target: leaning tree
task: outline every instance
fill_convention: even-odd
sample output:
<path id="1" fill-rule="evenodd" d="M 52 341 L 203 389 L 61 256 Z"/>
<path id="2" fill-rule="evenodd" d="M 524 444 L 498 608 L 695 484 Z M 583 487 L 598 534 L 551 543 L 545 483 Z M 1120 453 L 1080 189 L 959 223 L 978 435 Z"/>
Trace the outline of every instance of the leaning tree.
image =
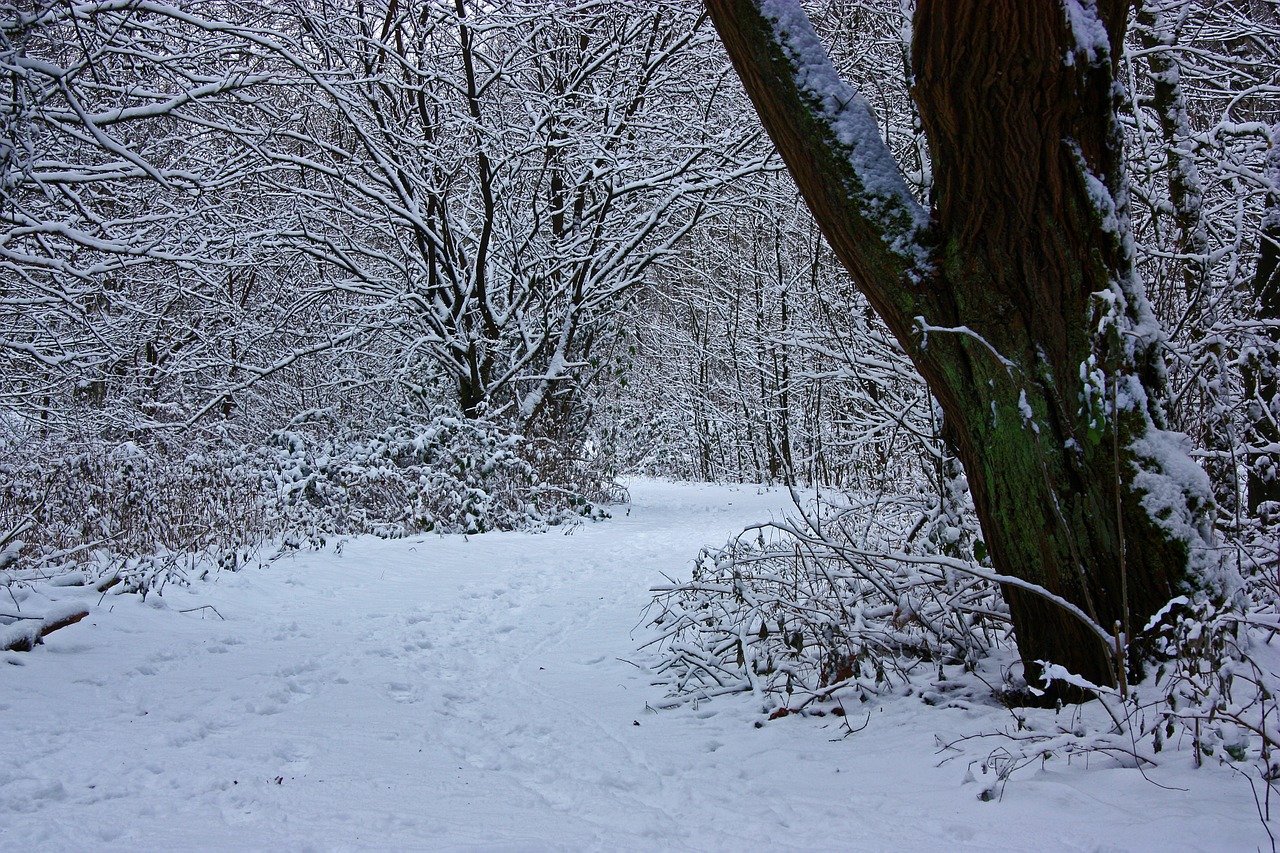
<path id="1" fill-rule="evenodd" d="M 993 567 L 1001 581 L 1030 682 L 1049 659 L 1100 685 L 1123 682 L 1126 644 L 1167 601 L 1206 572 L 1211 490 L 1205 474 L 1188 456 L 1185 438 L 1165 429 L 1161 332 L 1136 275 L 1127 212 L 1117 66 L 1129 6 L 1125 0 L 1063 0 L 1030 4 L 1016 0 L 919 0 L 915 8 L 909 73 L 911 91 L 927 137 L 934 178 L 928 209 L 913 198 L 865 100 L 840 77 L 796 0 L 706 0 L 710 14 L 755 107 L 836 254 L 920 370 L 944 412 L 943 436 L 963 463 Z"/>

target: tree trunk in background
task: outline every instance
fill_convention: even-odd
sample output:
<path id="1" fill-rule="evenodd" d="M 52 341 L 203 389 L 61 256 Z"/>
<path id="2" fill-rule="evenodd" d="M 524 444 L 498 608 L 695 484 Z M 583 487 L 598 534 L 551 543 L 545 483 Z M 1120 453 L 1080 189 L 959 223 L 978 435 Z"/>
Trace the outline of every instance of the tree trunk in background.
<path id="1" fill-rule="evenodd" d="M 1272 144 L 1267 173 L 1272 186 L 1262 222 L 1258 264 L 1252 287 L 1253 295 L 1258 305 L 1260 320 L 1280 320 L 1280 124 L 1272 128 Z M 1280 446 L 1280 430 L 1277 426 L 1277 374 L 1280 370 L 1273 347 L 1273 352 L 1264 353 L 1264 363 L 1249 368 L 1246 372 L 1246 382 L 1252 399 L 1255 441 Z M 1248 505 L 1251 513 L 1258 514 L 1265 503 L 1274 502 L 1280 505 L 1280 474 L 1275 465 L 1276 453 L 1268 453 L 1272 464 L 1262 471 L 1257 464 L 1250 464 L 1248 482 Z M 1272 507 L 1270 511 L 1262 514 L 1274 522 L 1278 508 Z M 1274 341 L 1277 336 L 1274 329 L 1267 334 Z"/>
<path id="2" fill-rule="evenodd" d="M 1108 632 L 1123 624 L 1128 636 L 1179 591 L 1188 574 L 1191 548 L 1203 542 L 1210 487 L 1176 436 L 1161 431 L 1162 368 L 1155 351 L 1158 329 L 1132 272 L 1123 196 L 1121 136 L 1115 119 L 1113 45 L 1121 42 L 1127 3 L 1099 0 L 1096 12 L 1078 3 L 1027 3 L 1022 0 L 919 0 L 913 47 L 914 95 L 931 148 L 935 179 L 933 210 L 924 212 L 909 197 L 866 105 L 838 81 L 798 4 L 766 0 L 707 0 L 707 6 L 751 99 L 836 254 L 917 365 L 945 413 L 944 435 L 965 468 L 993 566 L 1002 574 L 1032 582 L 1075 604 Z M 1054 661 L 1098 684 L 1116 684 L 1116 660 L 1095 631 L 1055 603 L 1006 584 L 1005 591 L 1029 682 L 1039 678 L 1038 660 Z"/>
<path id="3" fill-rule="evenodd" d="M 1178 255 L 1183 296 L 1191 305 L 1210 306 L 1215 300 L 1211 291 L 1209 238 L 1204 219 L 1204 196 L 1179 60 L 1176 50 L 1176 36 L 1169 22 L 1177 20 L 1160 7 L 1160 0 L 1135 3 L 1135 25 L 1151 73 L 1151 110 L 1159 129 L 1170 211 L 1160 213 L 1173 226 L 1172 250 Z M 1220 513 L 1238 517 L 1240 499 L 1237 466 L 1233 449 L 1238 444 L 1230 413 L 1229 393 L 1232 386 L 1225 361 L 1220 351 L 1203 353 L 1198 369 L 1201 415 L 1195 427 L 1197 443 L 1212 453 L 1203 464 L 1210 477 Z M 1194 335 L 1202 339 L 1218 337 L 1213 328 L 1218 318 L 1217 310 L 1196 310 Z"/>

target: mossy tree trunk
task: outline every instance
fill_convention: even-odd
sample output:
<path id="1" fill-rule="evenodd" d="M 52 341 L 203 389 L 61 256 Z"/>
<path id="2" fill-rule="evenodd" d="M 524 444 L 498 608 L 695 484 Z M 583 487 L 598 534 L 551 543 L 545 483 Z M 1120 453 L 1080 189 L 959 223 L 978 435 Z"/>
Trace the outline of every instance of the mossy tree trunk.
<path id="1" fill-rule="evenodd" d="M 865 102 L 838 79 L 798 4 L 776 0 L 707 0 L 708 9 L 750 97 L 836 254 L 917 365 L 945 413 L 944 435 L 965 468 L 993 565 L 999 573 L 1031 582 L 1079 607 L 1107 631 L 1139 629 L 1188 579 L 1191 552 L 1207 535 L 1208 482 L 1175 436 L 1162 430 L 1163 371 L 1155 348 L 1159 332 L 1134 274 L 1124 202 L 1121 136 L 1115 117 L 1114 52 L 1122 37 L 1127 5 L 1121 0 L 1052 3 L 1017 0 L 918 0 L 914 24 L 913 93 L 930 145 L 935 181 L 931 211 L 911 199 Z M 1037 678 L 1039 660 L 1051 660 L 1101 685 L 1117 683 L 1116 659 L 1094 630 L 1045 597 L 1006 584 L 1005 592 L 1029 680 Z"/>

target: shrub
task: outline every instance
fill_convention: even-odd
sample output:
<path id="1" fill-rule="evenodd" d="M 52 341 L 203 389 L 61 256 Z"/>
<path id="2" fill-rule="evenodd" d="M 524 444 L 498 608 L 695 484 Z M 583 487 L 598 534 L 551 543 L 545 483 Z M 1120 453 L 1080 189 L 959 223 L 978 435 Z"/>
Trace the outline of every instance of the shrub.
<path id="1" fill-rule="evenodd" d="M 598 473 L 592 462 L 556 447 L 504 432 L 494 424 L 441 415 L 418 421 L 406 415 L 380 434 L 368 436 L 340 430 L 314 413 L 251 450 L 227 447 L 186 454 L 163 442 L 90 447 L 67 453 L 64 446 L 29 442 L 0 466 L 0 569 L 8 582 L 45 578 L 75 570 L 118 574 L 129 589 L 145 593 L 173 581 L 184 582 L 216 568 L 234 569 L 270 550 L 322 546 L 331 537 L 362 534 L 396 537 L 425 532 L 474 534 L 492 530 L 535 529 L 609 515 L 603 505 L 618 496 L 617 488 Z"/>

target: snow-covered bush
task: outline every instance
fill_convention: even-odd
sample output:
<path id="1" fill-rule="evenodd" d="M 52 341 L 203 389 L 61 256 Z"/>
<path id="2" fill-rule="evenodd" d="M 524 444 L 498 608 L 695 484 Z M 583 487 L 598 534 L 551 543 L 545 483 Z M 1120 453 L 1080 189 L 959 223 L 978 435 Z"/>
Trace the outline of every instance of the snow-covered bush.
<path id="1" fill-rule="evenodd" d="M 958 513 L 951 501 L 957 494 L 949 489 L 944 499 L 902 496 L 859 501 L 828 494 L 799 508 L 797 517 L 750 528 L 723 548 L 702 551 L 688 581 L 658 588 L 649 615 L 664 656 L 656 671 L 674 701 L 751 690 L 763 699 L 764 707 L 795 710 L 852 697 L 861 699 L 907 681 L 913 671 L 952 665 L 970 667 L 995 645 L 1009 643 L 1007 617 L 996 586 L 963 569 L 977 566 L 973 550 L 983 551 L 971 514 Z"/>
<path id="2" fill-rule="evenodd" d="M 425 531 L 468 534 L 496 530 L 540 528 L 581 517 L 607 517 L 602 505 L 610 500 L 612 484 L 604 481 L 584 462 L 544 442 L 526 440 L 487 423 L 442 414 L 422 424 L 407 418 L 374 437 L 329 438 L 304 429 L 275 432 L 260 464 L 269 513 L 277 518 L 275 527 L 316 540 L 332 534 L 363 533 L 394 537 Z"/>
<path id="3" fill-rule="evenodd" d="M 989 777 L 979 796 L 985 800 L 999 795 L 1015 771 L 1055 759 L 1084 755 L 1107 755 L 1125 767 L 1154 768 L 1173 754 L 1198 766 L 1208 762 L 1226 765 L 1250 784 L 1258 814 L 1265 826 L 1271 819 L 1270 804 L 1280 781 L 1280 705 L 1280 656 L 1272 643 L 1280 631 L 1274 558 L 1243 547 L 1238 551 L 1243 585 L 1224 601 L 1206 595 L 1177 597 L 1145 627 L 1142 640 L 1157 665 L 1139 683 L 1110 688 L 1091 685 L 1058 666 L 1046 666 L 1046 675 L 1081 687 L 1095 702 L 1069 709 L 1019 708 L 1006 729 L 973 733 L 940 746 L 951 758 L 965 756 Z"/>
<path id="4" fill-rule="evenodd" d="M 241 482 L 240 470 L 219 453 L 186 454 L 158 444 L 147 448 L 128 442 L 112 448 L 97 445 L 68 452 L 65 447 L 25 444 L 21 458 L 16 452 L 0 466 L 0 532 L 0 536 L 9 540 L 0 563 L 5 582 L 49 577 L 84 567 L 100 574 L 118 574 L 130 589 L 144 592 L 187 577 L 204 563 L 236 565 L 244 549 L 256 547 L 265 537 L 266 517 L 262 501 Z"/>
<path id="5" fill-rule="evenodd" d="M 600 477 L 590 463 L 562 450 L 504 432 L 491 424 L 442 415 L 417 421 L 406 416 L 378 435 L 362 436 L 327 423 L 295 423 L 255 450 L 219 446 L 196 454 L 160 442 L 106 447 L 99 443 L 78 451 L 28 442 L 0 464 L 0 583 L 42 578 L 76 570 L 119 577 L 127 589 L 145 593 L 175 581 L 184 582 L 215 568 L 237 568 L 274 543 L 283 548 L 321 545 L 334 536 L 365 534 L 394 537 L 423 532 L 478 533 L 491 530 L 534 529 L 608 514 L 603 505 L 618 497 L 616 486 Z"/>
<path id="6" fill-rule="evenodd" d="M 981 799 L 997 797 L 1017 770 L 1079 755 L 1105 756 L 1127 767 L 1155 767 L 1171 754 L 1228 765 L 1253 783 L 1263 814 L 1280 776 L 1280 580 L 1271 537 L 1236 542 L 1223 593 L 1178 596 L 1124 648 L 1122 657 L 1141 655 L 1150 662 L 1142 680 L 1112 688 L 1092 685 L 1050 661 L 1043 662 L 1046 677 L 1065 682 L 1096 701 L 1080 707 L 1035 707 L 1040 686 L 1024 680 L 1000 588 L 992 579 L 960 478 L 952 478 L 939 499 L 888 497 L 858 501 L 830 493 L 797 505 L 795 517 L 750 527 L 722 548 L 702 550 L 688 579 L 657 588 L 648 615 L 659 657 L 652 670 L 672 706 L 733 693 L 751 693 L 766 716 L 849 714 L 866 702 L 897 696 L 945 706 L 1006 705 L 1009 725 L 940 744 L 949 759 L 964 757 L 984 772 Z"/>
<path id="7" fill-rule="evenodd" d="M 1273 645 L 1280 628 L 1280 592 L 1274 548 L 1256 540 L 1251 546 L 1237 545 L 1240 586 L 1229 598 L 1177 597 L 1148 628 L 1157 654 L 1163 660 L 1151 681 L 1158 704 L 1147 713 L 1152 721 L 1141 734 L 1150 738 L 1155 752 L 1174 739 L 1188 741 L 1198 761 L 1211 756 L 1245 769 L 1257 769 L 1257 776 L 1270 783 L 1280 781 L 1280 707 L 1280 651 Z"/>

